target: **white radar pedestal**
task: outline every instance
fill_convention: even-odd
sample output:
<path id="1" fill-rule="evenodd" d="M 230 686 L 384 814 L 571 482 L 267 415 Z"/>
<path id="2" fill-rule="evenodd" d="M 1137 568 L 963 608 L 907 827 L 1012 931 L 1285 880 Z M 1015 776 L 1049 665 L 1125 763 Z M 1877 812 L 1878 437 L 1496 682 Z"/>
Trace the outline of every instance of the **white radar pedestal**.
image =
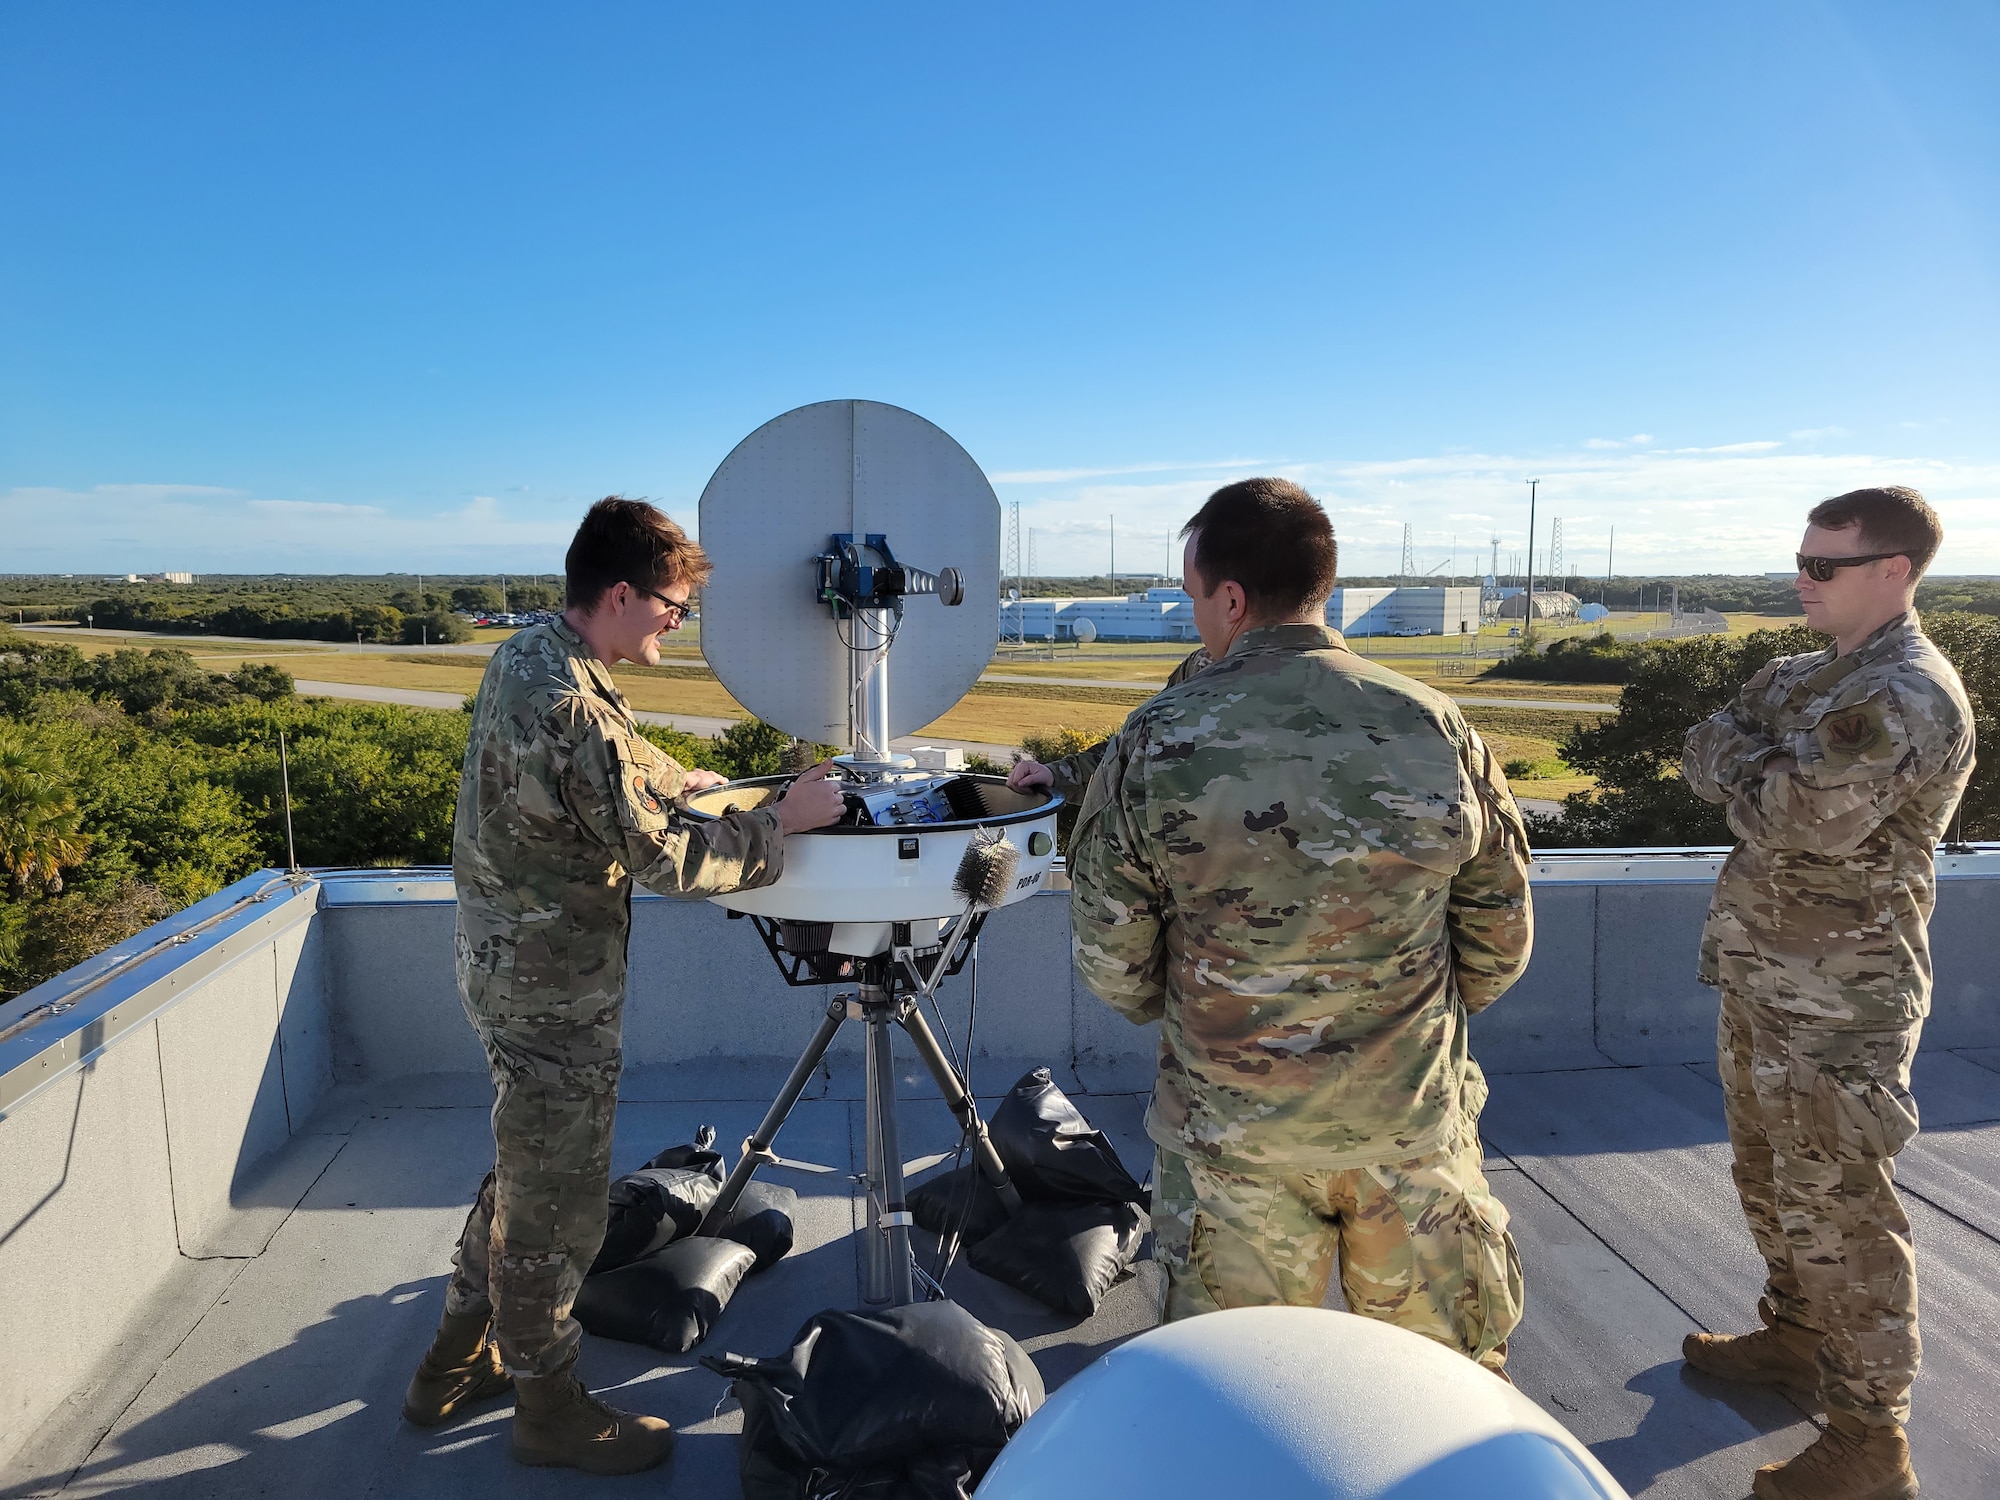
<path id="1" fill-rule="evenodd" d="M 1241 1496 L 1270 1500 L 1627 1500 L 1627 1493 L 1576 1438 L 1516 1389 L 1440 1344 L 1376 1320 L 1319 1308 L 1245 1308 L 1199 1316 L 1150 1331 L 1110 1352 L 1059 1389 L 1010 1441 L 980 1484 L 974 1500 L 1102 1500 L 1108 1496 Z"/>
<path id="2" fill-rule="evenodd" d="M 700 500 L 700 540 L 714 567 L 701 595 L 703 653 L 725 687 L 755 715 L 806 743 L 847 747 L 837 759 L 846 808 L 839 825 L 786 838 L 782 878 L 768 886 L 712 898 L 752 924 L 790 985 L 854 984 L 828 1001 L 818 1028 L 703 1222 L 701 1233 L 716 1233 L 759 1165 L 777 1160 L 772 1143 L 845 1019 L 867 1023 L 868 1301 L 904 1304 L 916 1298 L 896 1117 L 890 1027 L 905 1030 L 961 1124 L 972 1157 L 1011 1212 L 1020 1206 L 960 1074 L 921 1014 L 940 982 L 972 961 L 986 916 L 1039 890 L 1054 858 L 1058 796 L 1010 791 L 1001 777 L 920 771 L 890 743 L 932 722 L 964 696 L 991 659 L 998 637 L 999 506 L 971 456 L 933 424 L 893 405 L 852 400 L 816 403 L 778 416 L 741 441 L 716 470 Z M 686 798 L 688 815 L 700 820 L 760 806 L 783 796 L 788 776 L 738 781 Z M 967 852 L 1007 882 L 975 881 L 977 896 L 955 888 Z"/>

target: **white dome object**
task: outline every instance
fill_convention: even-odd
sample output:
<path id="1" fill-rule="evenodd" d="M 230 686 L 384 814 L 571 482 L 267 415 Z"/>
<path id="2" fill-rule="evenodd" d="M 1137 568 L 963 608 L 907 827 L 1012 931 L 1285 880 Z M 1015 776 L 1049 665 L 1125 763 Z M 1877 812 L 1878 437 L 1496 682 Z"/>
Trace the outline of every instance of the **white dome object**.
<path id="1" fill-rule="evenodd" d="M 1086 645 L 1095 642 L 1098 636 L 1098 629 L 1094 621 L 1086 616 L 1075 621 L 1072 632 L 1075 640 Z"/>
<path id="2" fill-rule="evenodd" d="M 1627 1500 L 1627 1493 L 1570 1433 L 1514 1388 L 1438 1343 L 1378 1321 L 1313 1307 L 1239 1309 L 1200 1316 L 1152 1330 L 1112 1351 L 1055 1392 L 1003 1450 L 977 1491 L 977 1500 L 1102 1500 L 1108 1496 L 1242 1496 L 1265 1500 Z"/>

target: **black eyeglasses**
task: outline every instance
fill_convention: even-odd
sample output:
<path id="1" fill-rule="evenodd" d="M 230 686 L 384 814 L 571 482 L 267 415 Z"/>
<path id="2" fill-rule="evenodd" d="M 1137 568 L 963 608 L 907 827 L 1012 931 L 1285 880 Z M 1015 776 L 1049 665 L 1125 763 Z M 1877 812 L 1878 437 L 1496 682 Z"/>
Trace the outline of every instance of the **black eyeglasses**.
<path id="1" fill-rule="evenodd" d="M 1795 554 L 1797 568 L 1813 580 L 1819 582 L 1832 581 L 1837 569 L 1855 566 L 1907 555 L 1899 552 L 1890 552 L 1847 557 L 1810 556 L 1803 554 Z"/>
<path id="2" fill-rule="evenodd" d="M 689 612 L 689 605 L 685 600 L 679 601 L 670 599 L 657 591 L 631 582 L 630 586 L 638 592 L 652 598 L 668 608 L 672 612 L 666 624 L 670 628 L 677 627 L 685 621 Z"/>

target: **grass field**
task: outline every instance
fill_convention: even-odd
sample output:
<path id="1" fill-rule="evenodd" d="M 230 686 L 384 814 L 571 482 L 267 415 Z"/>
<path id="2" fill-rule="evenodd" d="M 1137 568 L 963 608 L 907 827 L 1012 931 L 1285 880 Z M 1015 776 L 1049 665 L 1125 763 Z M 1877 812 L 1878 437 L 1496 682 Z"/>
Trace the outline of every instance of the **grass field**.
<path id="1" fill-rule="evenodd" d="M 1062 726 L 1095 736 L 1111 733 L 1167 676 L 1185 653 L 1155 644 L 1095 643 L 1063 650 L 1055 661 L 1026 659 L 1002 652 L 989 669 L 1004 676 L 1043 679 L 1078 678 L 1121 686 L 1079 686 L 1059 682 L 982 682 L 940 719 L 919 731 L 925 737 L 1017 746 L 1027 734 Z M 271 662 L 300 679 L 470 695 L 477 690 L 486 663 L 482 656 L 439 652 L 360 652 L 326 643 L 285 642 L 211 648 L 209 642 L 183 636 L 139 638 L 80 631 L 63 633 L 63 639 L 94 655 L 123 647 L 161 645 L 190 650 L 210 671 L 230 671 L 248 661 Z M 693 644 L 681 636 L 665 650 L 660 667 L 619 666 L 612 675 L 636 709 L 717 718 L 745 717 L 747 712 L 712 675 Z M 1557 761 L 1556 742 L 1574 721 L 1595 722 L 1601 712 L 1469 706 L 1464 711 L 1502 760 L 1550 766 Z M 1453 658 L 1433 652 L 1430 656 L 1399 656 L 1381 663 L 1448 693 L 1474 697 L 1615 702 L 1616 687 L 1491 680 L 1449 674 Z M 1514 778 L 1521 795 L 1551 800 L 1592 785 L 1588 777 L 1557 776 Z M 504 639 L 506 630 L 481 633 Z"/>

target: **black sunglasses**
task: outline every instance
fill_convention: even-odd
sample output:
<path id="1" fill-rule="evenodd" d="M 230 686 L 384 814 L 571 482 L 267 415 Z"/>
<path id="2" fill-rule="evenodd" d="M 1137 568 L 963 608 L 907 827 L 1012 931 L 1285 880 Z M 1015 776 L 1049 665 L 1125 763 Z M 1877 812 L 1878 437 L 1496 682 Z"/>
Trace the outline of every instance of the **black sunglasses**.
<path id="1" fill-rule="evenodd" d="M 688 617 L 689 605 L 685 600 L 681 601 L 672 600 L 657 591 L 631 582 L 631 587 L 638 592 L 652 598 L 673 612 L 666 624 L 671 628 L 679 626 Z"/>
<path id="2" fill-rule="evenodd" d="M 1801 553 L 1794 555 L 1798 570 L 1803 572 L 1811 579 L 1818 582 L 1827 582 L 1834 578 L 1836 570 L 1907 555 L 1898 551 L 1847 557 L 1809 556 Z"/>

